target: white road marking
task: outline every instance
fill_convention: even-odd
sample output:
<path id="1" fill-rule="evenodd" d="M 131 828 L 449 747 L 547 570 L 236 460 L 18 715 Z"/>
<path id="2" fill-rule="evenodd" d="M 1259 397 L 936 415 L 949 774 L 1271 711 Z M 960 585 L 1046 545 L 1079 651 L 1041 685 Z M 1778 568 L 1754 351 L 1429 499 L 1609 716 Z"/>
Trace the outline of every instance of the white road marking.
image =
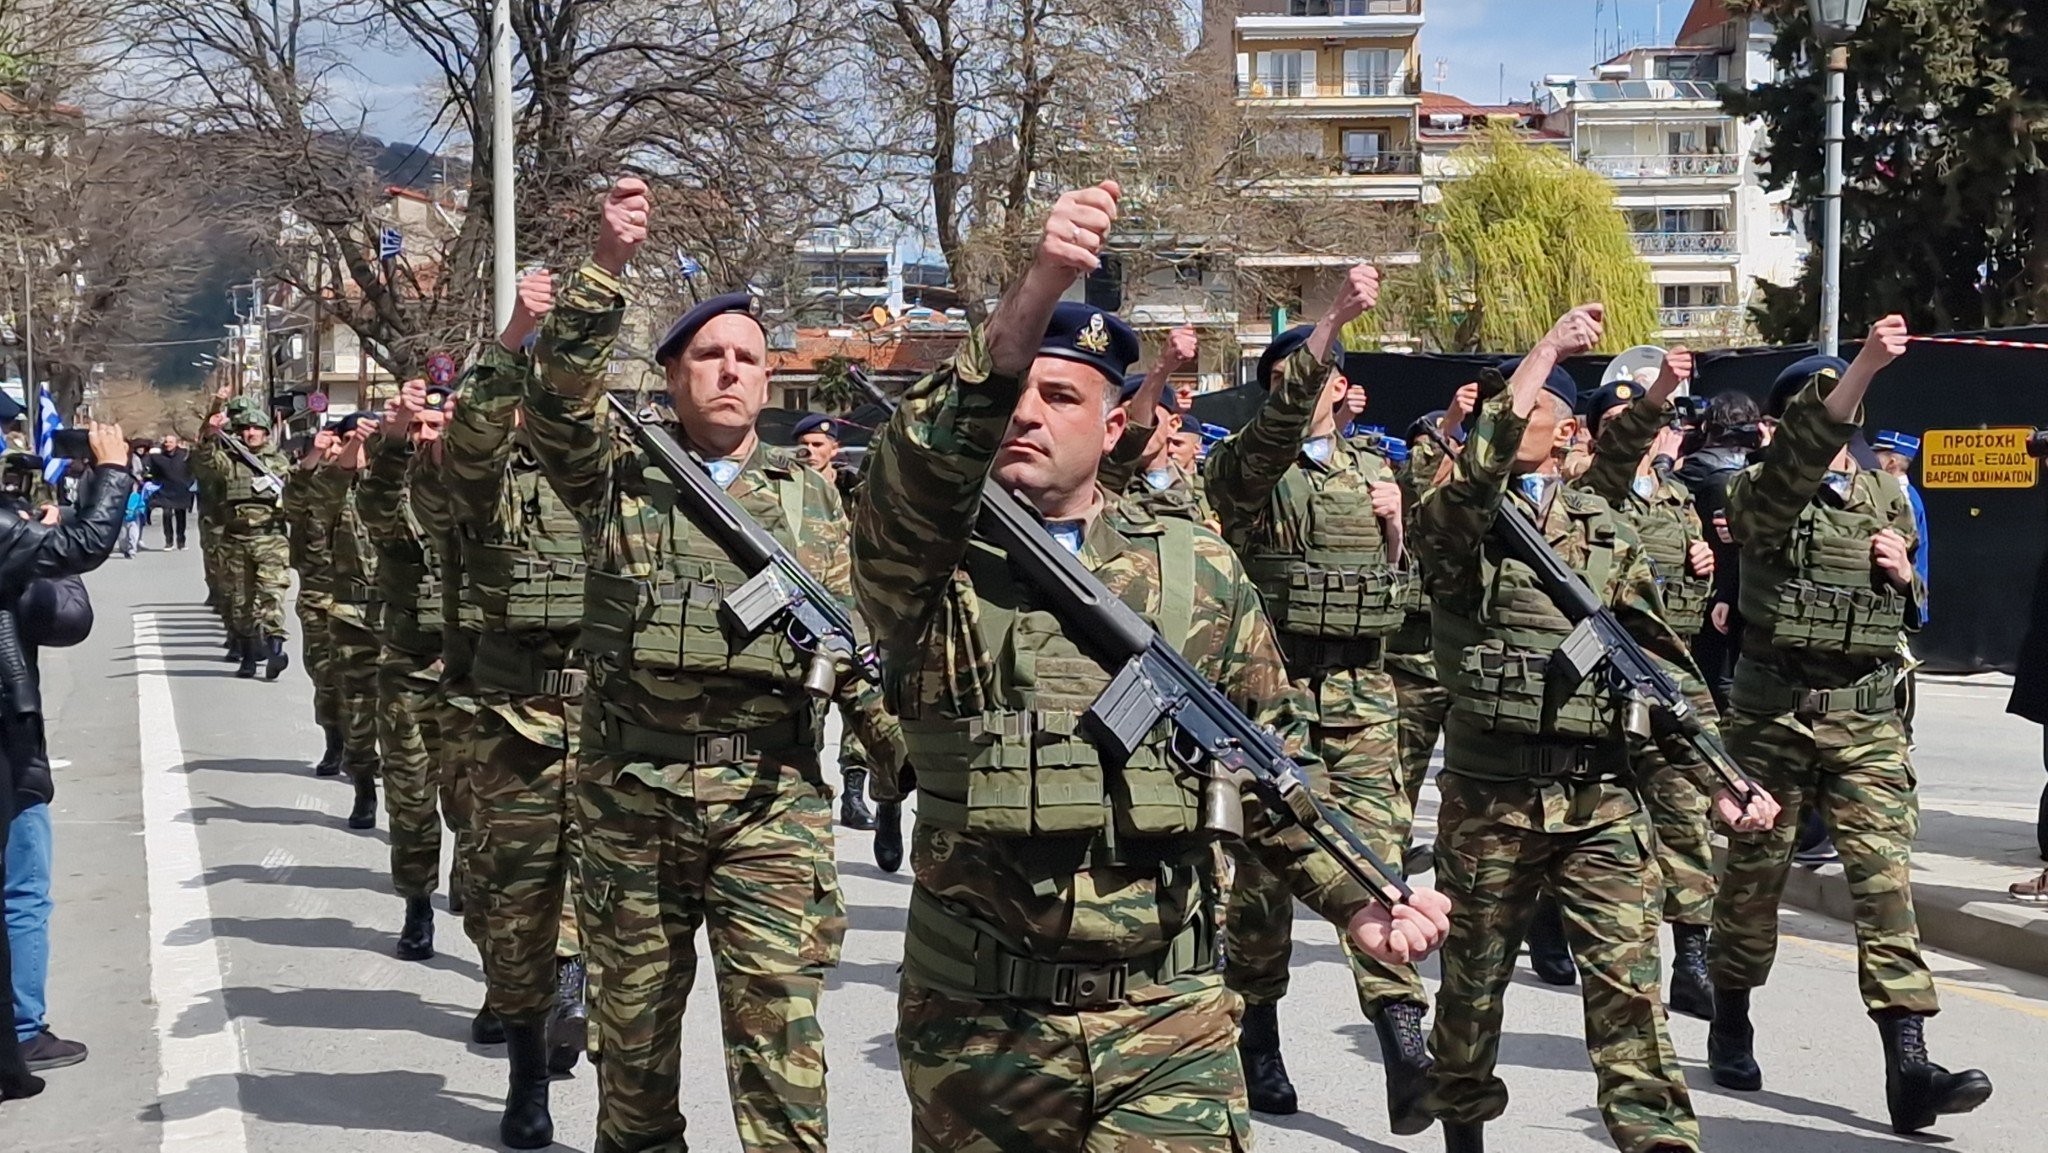
<path id="1" fill-rule="evenodd" d="M 247 1062 L 238 1028 L 226 1013 L 222 950 L 212 931 L 212 911 L 207 886 L 187 883 L 205 873 L 196 827 L 190 816 L 193 805 L 155 613 L 134 615 L 146 869 L 148 882 L 151 985 L 156 1004 L 159 1063 L 158 1101 L 162 1112 L 161 1149 L 245 1153 L 249 1145 L 238 1087 Z"/>

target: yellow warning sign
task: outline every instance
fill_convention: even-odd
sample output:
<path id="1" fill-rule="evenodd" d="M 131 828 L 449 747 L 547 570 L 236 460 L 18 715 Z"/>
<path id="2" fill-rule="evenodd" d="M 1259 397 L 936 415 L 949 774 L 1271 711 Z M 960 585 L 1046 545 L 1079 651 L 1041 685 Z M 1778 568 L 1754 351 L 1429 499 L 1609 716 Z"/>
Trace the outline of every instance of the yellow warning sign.
<path id="1" fill-rule="evenodd" d="M 1965 430 L 1930 430 L 1925 433 L 1921 461 L 1921 486 L 1930 489 L 1990 488 L 2031 488 L 2038 482 L 2039 464 L 2024 451 L 2032 430 L 2027 427 Z"/>

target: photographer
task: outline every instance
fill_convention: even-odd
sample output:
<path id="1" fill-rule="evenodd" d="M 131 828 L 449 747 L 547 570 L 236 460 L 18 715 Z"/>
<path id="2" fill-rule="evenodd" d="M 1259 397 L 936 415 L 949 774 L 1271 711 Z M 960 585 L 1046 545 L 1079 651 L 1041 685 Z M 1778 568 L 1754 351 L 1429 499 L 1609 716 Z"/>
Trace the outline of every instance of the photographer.
<path id="1" fill-rule="evenodd" d="M 78 603 L 73 593 L 34 583 L 82 574 L 99 566 L 113 550 L 133 480 L 128 470 L 128 446 L 118 426 L 93 425 L 88 435 L 93 464 L 82 479 L 75 508 L 61 515 L 50 509 L 38 520 L 18 505 L 0 520 L 0 691 L 5 707 L 0 719 L 0 835 L 0 891 L 6 892 L 8 933 L 0 939 L 0 968 L 8 972 L 15 995 L 15 1028 L 0 1031 L 0 1100 L 35 1095 L 43 1086 L 32 1070 L 82 1061 L 85 1049 L 56 1039 L 41 1022 L 42 979 L 47 970 L 47 921 L 50 848 L 48 805 L 51 793 L 39 696 L 28 644 L 62 642 L 66 631 L 76 632 Z"/>
<path id="2" fill-rule="evenodd" d="M 1714 589 L 1709 604 L 1709 620 L 1694 639 L 1693 652 L 1719 709 L 1726 710 L 1743 626 L 1735 608 L 1740 551 L 1727 529 L 1726 494 L 1729 481 L 1749 465 L 1749 455 L 1764 444 L 1761 412 L 1754 398 L 1742 392 L 1724 392 L 1708 402 L 1697 437 L 1700 446 L 1686 455 L 1676 475 L 1694 495 L 1695 507 L 1714 555 Z"/>

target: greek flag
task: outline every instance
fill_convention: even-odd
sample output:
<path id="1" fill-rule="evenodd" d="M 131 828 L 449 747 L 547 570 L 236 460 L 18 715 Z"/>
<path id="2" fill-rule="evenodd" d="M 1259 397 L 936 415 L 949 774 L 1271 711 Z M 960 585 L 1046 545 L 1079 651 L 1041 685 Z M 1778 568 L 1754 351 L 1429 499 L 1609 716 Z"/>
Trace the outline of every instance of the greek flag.
<path id="1" fill-rule="evenodd" d="M 48 388 L 45 384 L 40 391 L 39 404 L 40 416 L 38 425 L 39 431 L 37 442 L 38 454 L 44 458 L 43 474 L 46 482 L 54 486 L 64 474 L 68 467 L 68 460 L 53 457 L 54 434 L 64 426 Z"/>

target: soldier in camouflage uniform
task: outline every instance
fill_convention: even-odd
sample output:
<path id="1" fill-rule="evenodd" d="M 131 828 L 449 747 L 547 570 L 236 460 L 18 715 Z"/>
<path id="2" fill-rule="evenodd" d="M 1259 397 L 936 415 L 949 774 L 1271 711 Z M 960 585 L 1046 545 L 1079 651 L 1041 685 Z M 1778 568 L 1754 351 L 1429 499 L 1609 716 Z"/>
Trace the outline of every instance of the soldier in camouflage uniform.
<path id="1" fill-rule="evenodd" d="M 377 559 L 373 542 L 357 504 L 357 483 L 362 471 L 366 440 L 377 426 L 362 413 L 350 413 L 332 426 L 339 448 L 334 460 L 316 467 L 310 475 L 309 521 L 328 540 L 331 562 L 327 619 L 329 672 L 335 687 L 342 738 L 342 765 L 352 781 L 356 797 L 346 825 L 355 830 L 375 828 L 380 770 L 378 720 Z"/>
<path id="2" fill-rule="evenodd" d="M 1186 417 L 1169 379 L 1173 373 L 1196 359 L 1198 348 L 1195 330 L 1186 327 L 1173 330 L 1155 366 L 1147 374 L 1126 376 L 1121 393 L 1127 422 L 1116 446 L 1102 462 L 1099 478 L 1104 487 L 1132 502 L 1156 518 L 1161 516 L 1194 521 L 1215 531 L 1219 528 L 1205 495 L 1201 473 L 1181 467 L 1168 452 Z"/>
<path id="3" fill-rule="evenodd" d="M 1335 367 L 1342 354 L 1341 329 L 1377 302 L 1379 272 L 1363 264 L 1351 270 L 1330 311 L 1317 326 L 1296 328 L 1277 336 L 1259 360 L 1259 379 L 1270 390 L 1265 403 L 1243 430 L 1211 448 L 1203 472 L 1224 534 L 1258 588 L 1295 689 L 1311 702 L 1311 744 L 1324 774 L 1310 779 L 1335 799 L 1371 847 L 1390 862 L 1402 859 L 1414 817 L 1399 767 L 1395 688 L 1384 666 L 1385 644 L 1405 618 L 1395 568 L 1404 559 L 1401 493 L 1388 460 L 1340 435 L 1339 410 L 1352 386 Z M 1239 852 L 1230 897 L 1226 978 L 1247 1003 L 1241 1050 L 1254 1111 L 1285 1114 L 1296 1109 L 1296 1096 L 1282 1061 L 1277 1008 L 1287 989 L 1294 906 L 1286 886 L 1248 853 Z M 1428 999 L 1413 967 L 1385 965 L 1347 949 L 1361 1006 L 1375 1027 L 1382 1050 L 1392 1130 L 1401 1135 L 1420 1133 L 1432 1122 L 1421 1106 L 1428 1063 L 1422 1027 Z"/>
<path id="4" fill-rule="evenodd" d="M 1682 347 L 1669 350 L 1661 370 L 1643 370 L 1644 379 L 1613 380 L 1592 396 L 1588 420 L 1596 439 L 1592 465 L 1577 483 L 1600 496 L 1630 521 L 1656 574 L 1666 622 L 1681 639 L 1696 636 L 1703 625 L 1714 574 L 1714 558 L 1689 489 L 1673 475 L 1680 440 L 1670 399 L 1692 372 L 1692 355 Z M 1643 742 L 1633 757 L 1638 792 L 1646 804 L 1656 836 L 1656 857 L 1663 879 L 1663 919 L 1672 926 L 1674 946 L 1669 1002 L 1672 1010 L 1711 1020 L 1714 1005 L 1705 960 L 1715 886 L 1708 795 L 1697 786 L 1697 770 L 1681 770 L 1672 762 L 1694 759 L 1682 740 Z M 1713 728 L 1718 712 L 1706 683 L 1687 670 L 1680 683 L 1705 724 Z M 1546 895 L 1544 902 L 1555 916 L 1555 900 Z"/>
<path id="5" fill-rule="evenodd" d="M 911 849 L 914 874 L 896 1038 L 918 1150 L 1212 1150 L 1243 1145 L 1249 1128 L 1241 1073 L 1232 1048 L 1236 1000 L 1215 971 L 1213 839 L 1202 831 L 1200 777 L 1166 761 L 1164 726 L 1140 753 L 1113 767 L 1075 721 L 1110 678 L 1012 576 L 1004 555 L 972 539 L 985 477 L 1018 491 L 1046 517 L 1048 530 L 1133 608 L 1159 623 L 1188 659 L 1307 760 L 1307 702 L 1289 686 L 1254 589 L 1221 539 L 1185 519 L 1154 519 L 1099 486 L 1099 462 L 1121 432 L 1120 384 L 1138 341 L 1120 319 L 1059 297 L 1095 259 L 1115 213 L 1114 184 L 1065 195 L 1052 212 L 1030 271 L 948 365 L 912 389 L 873 449 L 867 498 L 855 516 L 859 593 L 882 645 L 890 703 L 902 720 L 921 795 Z M 1426 890 L 1395 919 L 1297 827 L 1277 827 L 1262 807 L 1246 812 L 1249 841 L 1305 902 L 1384 959 L 1405 961 L 1432 948 L 1443 909 Z"/>
<path id="6" fill-rule="evenodd" d="M 1895 693 L 1904 628 L 1916 627 L 1923 588 L 1911 562 L 1916 539 L 1911 507 L 1897 480 L 1851 451 L 1871 380 L 1909 345 L 1905 322 L 1894 315 L 1876 323 L 1853 365 L 1823 356 L 1802 361 L 1781 374 L 1766 410 L 1779 421 L 1774 438 L 1729 486 L 1728 523 L 1741 552 L 1739 604 L 1745 627 L 1725 728 L 1730 751 L 1792 815 L 1810 798 L 1832 833 L 1853 898 L 1861 994 L 1885 1045 L 1887 1105 L 1895 1132 L 1918 1132 L 1944 1114 L 1967 1112 L 1989 1099 L 1992 1082 L 1979 1070 L 1952 1073 L 1928 1060 L 1922 1023 L 1939 1009 L 1933 980 L 1920 952 L 1910 879 L 1910 849 L 1918 824 L 1917 787 Z M 1708 1042 L 1715 1083 L 1738 1091 L 1761 1088 L 1749 1014 L 1751 991 L 1766 983 L 1776 951 L 1779 905 L 1796 834 L 1796 821 L 1733 839 L 1714 910 L 1710 965 L 1717 1007 Z"/>
<path id="7" fill-rule="evenodd" d="M 1626 708 L 1593 677 L 1569 688 L 1545 685 L 1546 661 L 1573 629 L 1523 564 L 1504 558 L 1489 533 L 1502 501 L 1517 501 L 1567 562 L 1659 658 L 1678 668 L 1690 661 L 1682 641 L 1662 622 L 1654 573 L 1627 524 L 1593 494 L 1563 487 L 1552 445 L 1571 419 L 1577 389 L 1556 363 L 1598 342 L 1600 309 L 1591 305 L 1567 314 L 1514 371 L 1511 385 L 1482 401 L 1479 419 L 1448 480 L 1423 496 L 1415 545 L 1432 596 L 1436 665 L 1450 695 L 1435 878 L 1454 904 L 1431 1047 L 1429 1109 L 1443 1122 L 1448 1153 L 1483 1150 L 1483 1125 L 1506 1111 L 1507 1089 L 1495 1073 L 1505 991 L 1537 892 L 1547 884 L 1561 901 L 1573 956 L 1584 974 L 1585 1036 L 1598 1081 L 1598 1103 L 1611 1137 L 1623 1153 L 1699 1149 L 1699 1134 L 1685 1082 L 1668 1039 L 1657 979 L 1656 924 L 1662 886 L 1649 850 L 1651 827 L 1629 782 Z M 1723 818 L 1746 827 L 1768 827 L 1776 807 L 1760 794 L 1745 812 L 1723 793 L 1718 802 Z"/>
<path id="8" fill-rule="evenodd" d="M 480 706 L 468 777 L 477 839 L 489 859 L 478 873 L 490 937 L 484 956 L 488 1007 L 508 1028 L 545 1027 L 552 1072 L 572 1069 L 585 1046 L 584 968 L 574 906 L 577 847 L 571 788 L 585 675 L 573 651 L 583 612 L 585 553 L 576 516 L 546 483 L 520 429 L 519 404 L 533 366 L 523 350 L 552 305 L 551 275 L 541 270 L 522 278 L 511 321 L 495 343 L 487 346 L 463 384 L 446 437 L 444 468 L 468 563 L 464 597 L 476 605 L 483 625 L 471 668 Z M 535 1120 L 508 1112 L 503 1122 L 508 1145 L 533 1136 L 512 1131 Z"/>
<path id="9" fill-rule="evenodd" d="M 193 465 L 203 484 L 219 495 L 218 514 L 220 518 L 219 571 L 224 587 L 232 652 L 240 658 L 237 677 L 254 678 L 259 664 L 264 664 L 267 679 L 274 681 L 289 663 L 284 650 L 285 625 L 283 601 L 290 589 L 289 550 L 281 504 L 283 482 L 292 466 L 271 441 L 267 416 L 259 405 L 244 400 L 228 405 L 233 389 L 225 385 L 215 396 L 206 418 L 207 436 L 194 450 Z M 257 476 L 219 441 L 222 433 L 236 437 L 268 474 Z"/>
<path id="10" fill-rule="evenodd" d="M 822 703 L 804 688 L 810 659 L 773 626 L 747 638 L 727 631 L 720 603 L 749 576 L 677 505 L 673 482 L 613 429 L 603 412 L 608 368 L 626 308 L 620 272 L 647 232 L 645 184 L 628 177 L 607 198 L 597 253 L 564 283 L 533 352 L 537 373 L 525 390 L 524 431 L 551 484 L 583 522 L 588 560 L 584 647 L 589 663 L 576 787 L 586 901 L 585 946 L 597 977 L 590 1017 L 598 1035 L 599 1149 L 609 1153 L 682 1150 L 685 1122 L 678 1109 L 680 1023 L 696 970 L 695 931 L 707 927 L 740 1142 L 749 1149 L 824 1150 L 828 1136 L 823 1037 L 816 1010 L 827 970 L 837 963 L 846 923 L 833 852 L 831 792 L 821 777 Z M 703 457 L 708 475 L 827 588 L 850 600 L 846 527 L 835 490 L 821 475 L 760 441 L 753 426 L 768 392 L 766 336 L 742 294 L 709 300 L 680 319 L 656 348 L 677 416 L 677 438 Z M 517 1065 L 540 1054 L 538 1030 L 507 1022 L 508 1047 Z M 865 719 L 861 739 L 878 757 L 900 738 Z"/>
<path id="11" fill-rule="evenodd" d="M 858 471 L 838 467 L 835 463 L 840 447 L 837 424 L 831 417 L 814 413 L 801 418 L 792 429 L 792 436 L 799 456 L 828 479 L 841 495 L 843 505 L 850 510 L 858 488 Z M 877 828 L 877 817 L 869 807 L 866 794 L 872 766 L 866 750 L 861 746 L 850 718 L 845 718 L 838 753 L 838 761 L 842 776 L 839 819 L 842 826 L 869 832 Z M 877 848 L 878 865 L 882 863 L 882 853 Z M 900 868 L 900 848 L 896 864 Z"/>
<path id="12" fill-rule="evenodd" d="M 316 776 L 336 776 L 342 771 L 343 740 L 339 686 L 333 678 L 332 650 L 327 633 L 328 612 L 332 604 L 332 547 L 328 528 L 311 517 L 312 471 L 335 454 L 339 447 L 332 431 L 324 429 L 315 434 L 299 459 L 282 501 L 289 539 L 289 560 L 300 580 L 294 608 L 301 624 L 302 660 L 314 687 L 314 716 L 325 737 L 325 749 L 315 768 Z"/>
<path id="13" fill-rule="evenodd" d="M 241 647 L 234 629 L 222 556 L 223 516 L 226 510 L 226 475 L 199 468 L 197 463 L 206 444 L 194 443 L 191 450 L 197 497 L 196 519 L 198 524 L 203 578 L 207 588 L 206 604 L 219 618 L 226 636 L 225 660 L 240 661 Z M 219 430 L 209 428 L 201 432 L 201 441 L 210 440 Z"/>

